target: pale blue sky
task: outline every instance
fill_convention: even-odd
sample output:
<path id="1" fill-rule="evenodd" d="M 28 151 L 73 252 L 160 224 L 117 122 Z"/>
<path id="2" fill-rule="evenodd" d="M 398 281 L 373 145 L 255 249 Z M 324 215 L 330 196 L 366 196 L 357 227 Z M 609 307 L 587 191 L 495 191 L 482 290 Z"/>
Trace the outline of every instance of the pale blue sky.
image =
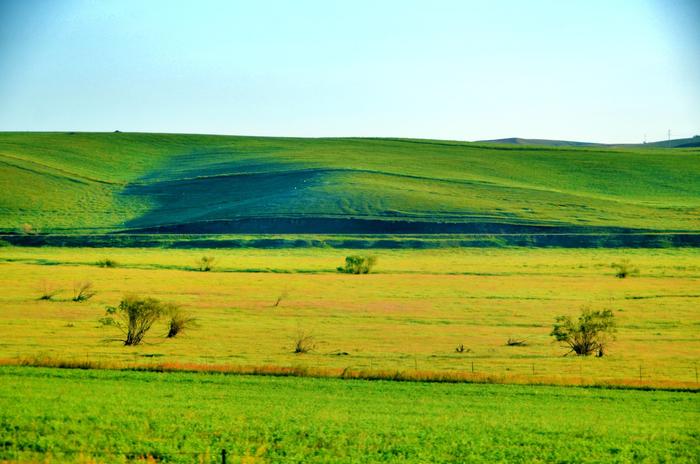
<path id="1" fill-rule="evenodd" d="M 172 132 L 304 136 L 391 136 L 472 140 L 513 136 L 610 142 L 633 142 L 664 139 L 669 128 L 675 138 L 700 133 L 700 12 L 698 1 L 605 0 L 363 1 L 292 1 L 0 0 L 0 130 L 44 130 Z"/>

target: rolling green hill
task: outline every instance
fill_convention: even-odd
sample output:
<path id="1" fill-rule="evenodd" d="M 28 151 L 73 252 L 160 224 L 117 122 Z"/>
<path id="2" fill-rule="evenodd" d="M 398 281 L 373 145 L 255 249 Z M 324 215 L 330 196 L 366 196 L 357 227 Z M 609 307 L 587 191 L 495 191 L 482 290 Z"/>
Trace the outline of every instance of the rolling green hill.
<path id="1" fill-rule="evenodd" d="M 677 149 L 586 147 L 547 147 L 403 139 L 335 138 L 316 139 L 120 133 L 0 133 L 0 230 L 16 231 L 25 223 L 42 232 L 108 232 L 115 231 L 236 233 L 240 232 L 381 233 L 576 231 L 626 229 L 700 231 L 700 148 Z"/>

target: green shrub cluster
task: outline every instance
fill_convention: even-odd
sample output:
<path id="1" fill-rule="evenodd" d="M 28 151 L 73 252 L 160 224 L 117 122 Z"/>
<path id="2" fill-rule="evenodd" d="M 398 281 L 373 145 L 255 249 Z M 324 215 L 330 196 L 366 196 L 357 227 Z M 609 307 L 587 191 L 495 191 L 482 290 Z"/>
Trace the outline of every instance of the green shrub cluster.
<path id="1" fill-rule="evenodd" d="M 351 274 L 368 274 L 376 264 L 377 260 L 375 256 L 351 255 L 346 257 L 345 261 L 345 265 L 337 268 L 339 272 Z"/>

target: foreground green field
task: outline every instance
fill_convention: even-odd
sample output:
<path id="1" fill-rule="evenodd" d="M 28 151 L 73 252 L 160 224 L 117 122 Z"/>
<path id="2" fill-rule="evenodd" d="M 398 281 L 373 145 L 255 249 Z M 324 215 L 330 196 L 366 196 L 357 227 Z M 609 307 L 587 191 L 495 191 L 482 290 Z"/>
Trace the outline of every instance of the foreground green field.
<path id="1" fill-rule="evenodd" d="M 490 375 L 497 380 L 539 383 L 614 383 L 696 388 L 700 342 L 697 335 L 700 327 L 700 252 L 696 249 L 612 250 L 455 249 L 451 250 L 373 250 L 379 261 L 374 274 L 356 276 L 336 273 L 335 269 L 351 251 L 330 249 L 234 250 L 82 249 L 0 247 L 0 357 L 9 362 L 43 359 L 99 363 L 112 366 L 165 364 L 183 368 L 219 368 L 223 366 L 272 366 L 316 369 L 467 373 Z M 155 326 L 142 346 L 125 347 L 118 341 L 119 331 L 99 324 L 107 305 L 116 305 L 128 291 L 178 303 L 198 319 L 198 326 L 175 339 L 165 340 L 165 326 Z M 549 335 L 555 315 L 575 315 L 584 307 L 613 310 L 619 326 L 617 338 L 604 358 L 566 356 Z M 86 302 L 71 302 L 74 281 L 91 280 L 97 295 Z M 300 330 L 313 335 L 317 347 L 307 354 L 293 354 L 294 339 Z M 610 264 L 627 258 L 641 275 L 618 280 Z M 213 272 L 195 272 L 196 260 L 206 253 L 216 257 Z M 51 301 L 38 300 L 43 282 L 64 290 Z M 99 268 L 95 263 L 106 257 L 117 261 L 117 268 Z M 509 338 L 525 340 L 525 346 L 506 346 Z M 454 351 L 461 343 L 467 348 L 462 354 Z"/>
<path id="2" fill-rule="evenodd" d="M 43 232 L 85 232 L 176 226 L 183 232 L 249 233 L 272 232 L 346 233 L 357 232 L 392 233 L 391 223 L 422 222 L 428 224 L 420 233 L 436 233 L 446 223 L 474 224 L 493 233 L 501 224 L 516 232 L 538 226 L 567 228 L 606 227 L 696 231 L 700 229 L 700 149 L 530 147 L 427 140 L 389 139 L 312 139 L 156 134 L 99 133 L 0 133 L 0 231 L 22 230 L 23 223 Z"/>
<path id="3" fill-rule="evenodd" d="M 221 450 L 226 448 L 230 462 L 487 462 L 662 462 L 695 463 L 700 452 L 700 403 L 696 393 L 640 392 L 574 388 L 490 385 L 455 385 L 237 376 L 173 373 L 169 374 L 0 367 L 0 452 L 2 458 L 10 462 L 118 463 L 141 460 L 150 462 L 219 463 Z"/>

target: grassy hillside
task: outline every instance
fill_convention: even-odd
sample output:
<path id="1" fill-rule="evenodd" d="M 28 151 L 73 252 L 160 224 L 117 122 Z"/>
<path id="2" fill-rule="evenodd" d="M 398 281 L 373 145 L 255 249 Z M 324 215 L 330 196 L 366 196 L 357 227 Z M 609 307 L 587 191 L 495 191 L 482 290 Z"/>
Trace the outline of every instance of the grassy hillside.
<path id="1" fill-rule="evenodd" d="M 214 221 L 223 221 L 219 232 L 296 231 L 314 232 L 314 224 L 330 224 L 324 232 L 347 229 L 349 222 L 327 222 L 342 220 L 372 220 L 363 232 L 384 232 L 386 224 L 416 221 L 432 224 L 448 223 L 511 224 L 518 226 L 557 226 L 574 230 L 581 227 L 619 227 L 664 230 L 700 230 L 700 149 L 589 148 L 534 147 L 402 139 L 309 139 L 112 133 L 0 133 L 0 230 L 11 231 L 26 223 L 44 232 L 143 229 L 180 224 L 180 231 L 196 232 Z"/>

